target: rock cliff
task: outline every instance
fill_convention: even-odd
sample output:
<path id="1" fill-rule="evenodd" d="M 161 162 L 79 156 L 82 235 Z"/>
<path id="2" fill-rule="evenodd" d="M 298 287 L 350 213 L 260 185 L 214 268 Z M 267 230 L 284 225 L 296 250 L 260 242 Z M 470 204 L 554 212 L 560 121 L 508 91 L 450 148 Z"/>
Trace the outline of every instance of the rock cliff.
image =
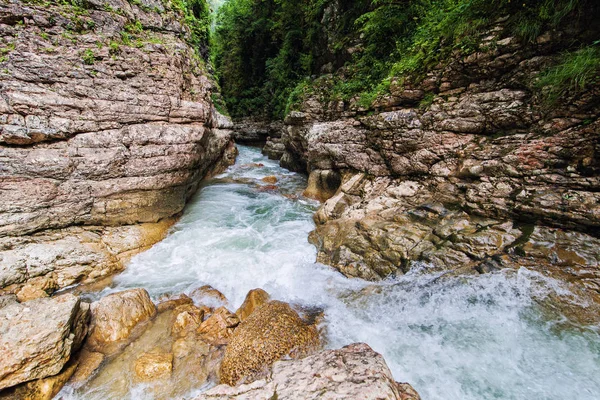
<path id="1" fill-rule="evenodd" d="M 210 99 L 215 87 L 209 78 L 203 61 L 189 42 L 191 34 L 180 9 L 159 0 L 94 0 L 57 3 L 12 1 L 0 1 L 0 198 L 0 288 L 9 291 L 48 292 L 76 283 L 95 280 L 123 268 L 123 263 L 133 255 L 160 240 L 205 176 L 231 161 L 235 151 L 224 118 L 216 112 Z"/>
<path id="2" fill-rule="evenodd" d="M 572 43 L 590 43 L 595 33 L 583 19 L 579 25 L 543 33 L 532 43 L 525 43 L 512 36 L 501 19 L 479 38 L 480 50 L 467 56 L 456 55 L 421 77 L 409 76 L 393 81 L 388 95 L 381 96 L 368 108 L 361 107 L 358 101 L 323 101 L 327 97 L 327 77 L 322 77 L 312 95 L 306 95 L 297 111 L 289 112 L 281 141 L 286 147 L 280 163 L 289 169 L 310 172 L 308 194 L 327 199 L 315 216 L 317 226 L 310 239 L 318 247 L 318 261 L 334 266 L 348 276 L 377 279 L 406 272 L 414 261 L 429 262 L 437 268 L 476 273 L 507 267 L 528 266 L 553 273 L 596 295 L 600 290 L 600 188 L 598 151 L 600 147 L 600 89 L 597 84 L 584 91 L 568 92 L 550 105 L 536 85 L 540 72 L 556 64 Z"/>

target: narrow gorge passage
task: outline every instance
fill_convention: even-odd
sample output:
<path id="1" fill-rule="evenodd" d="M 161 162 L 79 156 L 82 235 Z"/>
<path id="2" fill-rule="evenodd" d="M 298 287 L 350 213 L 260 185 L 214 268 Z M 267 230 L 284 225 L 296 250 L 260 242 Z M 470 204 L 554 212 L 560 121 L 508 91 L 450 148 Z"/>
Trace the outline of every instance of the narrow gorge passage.
<path id="1" fill-rule="evenodd" d="M 451 277 L 429 272 L 426 265 L 416 265 L 408 275 L 379 283 L 346 278 L 329 267 L 314 263 L 316 252 L 306 239 L 313 227 L 312 216 L 319 204 L 298 196 L 307 183 L 305 177 L 280 168 L 277 163 L 266 159 L 257 148 L 241 146 L 236 164 L 206 184 L 187 207 L 183 216 L 166 239 L 133 259 L 125 271 L 115 278 L 113 288 L 85 295 L 95 299 L 110 293 L 136 287 L 146 288 L 155 301 L 163 294 L 187 293 L 206 283 L 223 292 L 232 303 L 231 310 L 239 306 L 250 288 L 264 288 L 275 299 L 303 305 L 321 307 L 325 309 L 324 328 L 328 348 L 335 348 L 354 342 L 365 342 L 383 354 L 398 381 L 412 383 L 424 399 L 566 399 L 576 393 L 577 399 L 596 399 L 600 389 L 600 341 L 596 328 L 570 326 L 561 315 L 542 308 L 548 296 L 561 296 L 566 301 L 577 301 L 558 283 L 526 269 L 473 276 Z M 93 382 L 78 392 L 67 386 L 58 397 L 66 399 L 112 399 L 110 388 L 95 386 Z M 143 386 L 129 391 L 129 399 L 150 397 Z M 266 183 L 261 179 L 273 175 L 277 177 L 277 184 Z M 190 396 L 204 388 L 195 388 Z"/>

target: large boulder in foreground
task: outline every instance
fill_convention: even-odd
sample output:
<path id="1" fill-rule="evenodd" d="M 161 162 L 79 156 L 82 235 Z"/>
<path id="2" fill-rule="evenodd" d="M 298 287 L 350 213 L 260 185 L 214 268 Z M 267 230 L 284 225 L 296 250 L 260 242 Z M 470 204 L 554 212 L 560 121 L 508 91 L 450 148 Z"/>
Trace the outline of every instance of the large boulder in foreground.
<path id="1" fill-rule="evenodd" d="M 80 347 L 81 343 L 87 332 L 87 325 L 89 314 L 89 304 L 80 302 L 79 298 L 71 294 L 67 294 L 58 297 L 37 299 L 23 303 L 11 303 L 0 309 L 0 390 L 17 384 L 58 374 L 70 358 L 72 353 Z"/>
<path id="2" fill-rule="evenodd" d="M 89 350 L 106 354 L 113 354 L 141 333 L 141 329 L 145 323 L 155 317 L 157 311 L 146 290 L 138 288 L 111 294 L 92 304 L 92 318 L 89 336 L 85 345 Z"/>
<path id="3" fill-rule="evenodd" d="M 220 370 L 220 378 L 222 383 L 234 385 L 242 381 L 249 382 L 267 370 L 276 361 L 285 356 L 296 358 L 302 357 L 317 349 L 320 343 L 316 327 L 305 323 L 291 307 L 286 303 L 278 301 L 270 301 L 256 310 L 236 328 L 226 349 Z"/>
<path id="4" fill-rule="evenodd" d="M 256 400 L 283 399 L 298 400 L 319 398 L 324 399 L 401 400 L 420 400 L 419 394 L 408 384 L 395 382 L 382 356 L 363 343 L 356 343 L 337 350 L 323 351 L 300 360 L 289 360 L 276 362 L 273 367 L 272 374 L 269 378 L 234 387 L 226 385 L 220 385 L 199 396 L 195 400 L 222 399 L 251 399 Z"/>

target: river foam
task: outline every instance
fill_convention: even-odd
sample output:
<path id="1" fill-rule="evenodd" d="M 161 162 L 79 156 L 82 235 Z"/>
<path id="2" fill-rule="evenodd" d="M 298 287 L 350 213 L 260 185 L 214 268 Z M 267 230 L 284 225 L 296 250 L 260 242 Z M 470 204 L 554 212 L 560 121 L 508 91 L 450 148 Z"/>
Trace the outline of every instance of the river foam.
<path id="1" fill-rule="evenodd" d="M 325 329 L 328 347 L 335 348 L 357 341 L 365 342 L 383 354 L 397 380 L 412 383 L 424 400 L 537 399 L 600 399 L 600 340 L 595 329 L 566 327 L 561 316 L 547 314 L 539 305 L 550 294 L 569 296 L 559 283 L 527 269 L 499 272 L 475 276 L 453 277 L 428 270 L 427 265 L 416 265 L 408 275 L 378 283 L 346 278 L 327 266 L 314 263 L 316 252 L 306 239 L 313 227 L 312 216 L 319 204 L 297 196 L 306 184 L 305 178 L 280 168 L 275 162 L 268 160 L 255 148 L 241 147 L 236 165 L 204 186 L 188 206 L 183 216 L 166 239 L 133 259 L 127 269 L 115 278 L 114 286 L 92 297 L 135 287 L 145 287 L 155 300 L 162 294 L 188 292 L 207 283 L 223 292 L 230 299 L 232 310 L 240 305 L 249 289 L 261 287 L 278 300 L 325 308 Z M 277 190 L 260 179 L 273 174 L 278 178 Z M 141 398 L 139 392 L 130 398 Z"/>

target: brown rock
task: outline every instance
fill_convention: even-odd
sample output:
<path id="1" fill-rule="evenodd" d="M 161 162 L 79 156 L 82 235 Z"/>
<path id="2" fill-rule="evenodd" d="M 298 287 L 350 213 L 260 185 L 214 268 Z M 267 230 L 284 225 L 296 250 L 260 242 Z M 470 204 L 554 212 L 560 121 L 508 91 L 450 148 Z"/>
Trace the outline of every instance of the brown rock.
<path id="1" fill-rule="evenodd" d="M 265 186 L 260 186 L 258 187 L 258 191 L 263 192 L 271 192 L 278 191 L 279 189 L 279 187 L 275 185 L 263 185 Z"/>
<path id="2" fill-rule="evenodd" d="M 190 296 L 194 301 L 198 305 L 205 305 L 211 308 L 215 308 L 223 306 L 228 304 L 228 300 L 221 292 L 209 285 L 205 285 L 196 289 L 191 292 Z"/>
<path id="3" fill-rule="evenodd" d="M 239 323 L 239 318 L 224 307 L 220 307 L 205 321 L 200 326 L 197 331 L 203 340 L 214 345 L 222 345 L 228 343 L 235 329 Z"/>
<path id="4" fill-rule="evenodd" d="M 271 184 L 273 184 L 277 183 L 278 180 L 276 176 L 266 176 L 261 179 L 262 181 L 263 182 Z"/>
<path id="5" fill-rule="evenodd" d="M 335 195 L 336 192 L 341 184 L 341 177 L 339 173 L 329 170 L 312 170 L 309 176 L 307 187 L 303 194 L 304 196 L 324 202 Z"/>
<path id="6" fill-rule="evenodd" d="M 87 325 L 89 317 L 89 304 L 80 302 L 77 297 L 70 294 L 66 294 L 52 298 L 42 298 L 22 303 L 12 303 L 0 309 L 0 350 L 2 354 L 0 358 L 0 390 L 24 382 L 58 374 L 81 343 L 87 332 Z"/>
<path id="7" fill-rule="evenodd" d="M 150 352 L 144 354 L 135 361 L 135 372 L 138 377 L 143 380 L 150 380 L 165 377 L 171 374 L 173 366 L 173 353 Z"/>
<path id="8" fill-rule="evenodd" d="M 104 354 L 97 352 L 91 352 L 83 348 L 76 357 L 76 359 L 78 366 L 70 380 L 68 381 L 75 386 L 79 386 L 86 382 L 97 370 L 105 359 L 106 358 Z"/>
<path id="9" fill-rule="evenodd" d="M 243 303 L 240 307 L 235 313 L 241 322 L 246 319 L 251 313 L 261 306 L 266 303 L 270 300 L 270 295 L 265 291 L 259 288 L 249 291 Z"/>
<path id="10" fill-rule="evenodd" d="M 50 275 L 36 277 L 28 281 L 16 294 L 18 301 L 23 302 L 43 297 L 47 297 L 55 291 L 58 287 L 55 274 L 48 274 Z"/>
<path id="11" fill-rule="evenodd" d="M 107 355 L 116 352 L 141 333 L 144 323 L 155 317 L 157 311 L 146 290 L 142 289 L 133 289 L 111 294 L 92 304 L 92 319 L 90 329 L 90 333 L 86 342 L 86 346 L 89 350 L 100 352 Z"/>
<path id="12" fill-rule="evenodd" d="M 266 370 L 276 361 L 287 355 L 294 358 L 298 358 L 306 355 L 318 348 L 320 344 L 316 327 L 305 324 L 298 315 L 288 304 L 278 301 L 270 301 L 259 308 L 244 321 L 240 325 L 235 331 L 226 349 L 224 358 L 220 370 L 221 383 L 234 385 L 241 381 L 251 381 Z"/>
<path id="13" fill-rule="evenodd" d="M 205 314 L 205 310 L 190 304 L 175 308 L 175 319 L 172 328 L 172 334 L 175 336 L 185 336 L 189 332 L 196 330 L 202 323 Z"/>
<path id="14" fill-rule="evenodd" d="M 189 304 L 193 304 L 193 300 L 185 294 L 181 294 L 176 298 L 172 298 L 162 299 L 157 306 L 158 314 L 165 311 L 174 309 L 180 306 Z"/>
<path id="15" fill-rule="evenodd" d="M 65 366 L 61 372 L 56 375 L 24 383 L 0 393 L 0 400 L 50 400 L 54 398 L 73 374 L 78 366 L 76 362 L 70 361 Z"/>

